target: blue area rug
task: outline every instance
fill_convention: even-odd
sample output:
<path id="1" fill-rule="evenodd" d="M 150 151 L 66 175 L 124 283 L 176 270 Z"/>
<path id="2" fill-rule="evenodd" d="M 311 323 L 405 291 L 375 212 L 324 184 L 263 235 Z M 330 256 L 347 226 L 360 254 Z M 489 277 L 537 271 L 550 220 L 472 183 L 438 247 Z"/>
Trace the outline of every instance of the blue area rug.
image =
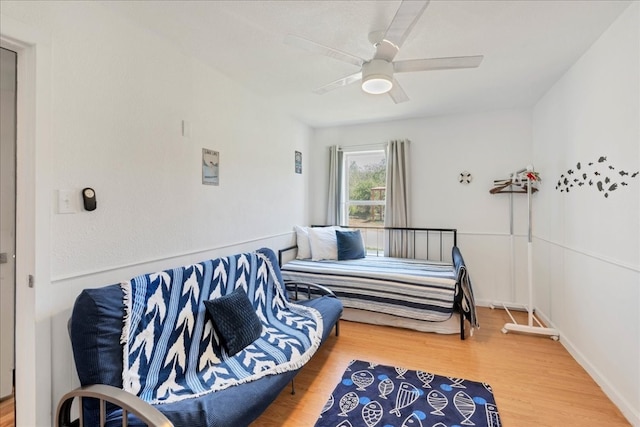
<path id="1" fill-rule="evenodd" d="M 501 423 L 492 390 L 488 384 L 452 377 L 445 377 L 422 371 L 416 371 L 355 360 L 350 363 L 343 375 L 342 379 L 325 405 L 315 426 L 320 427 L 458 427 L 467 426 L 490 427 L 500 427 Z"/>

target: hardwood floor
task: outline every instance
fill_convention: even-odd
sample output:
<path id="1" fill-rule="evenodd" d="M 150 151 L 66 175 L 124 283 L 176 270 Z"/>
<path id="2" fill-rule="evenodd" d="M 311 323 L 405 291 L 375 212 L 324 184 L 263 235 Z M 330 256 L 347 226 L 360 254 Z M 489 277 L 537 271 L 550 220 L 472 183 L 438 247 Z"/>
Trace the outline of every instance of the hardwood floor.
<path id="1" fill-rule="evenodd" d="M 15 398 L 11 397 L 0 401 L 0 427 L 15 427 L 14 414 L 14 399 Z"/>
<path id="2" fill-rule="evenodd" d="M 421 369 L 437 374 L 464 378 L 488 383 L 492 386 L 503 425 L 509 427 L 626 426 L 630 425 L 619 411 L 591 378 L 559 343 L 545 337 L 511 333 L 502 335 L 501 328 L 509 319 L 505 311 L 479 308 L 480 327 L 469 340 L 461 341 L 457 335 L 442 335 L 342 321 L 340 337 L 330 337 L 295 378 L 296 395 L 290 395 L 290 387 L 284 390 L 261 417 L 253 423 L 252 427 L 296 427 L 313 426 L 323 406 L 350 360 L 357 359 L 413 369 Z M 517 320 L 526 323 L 526 313 L 516 313 Z"/>
<path id="3" fill-rule="evenodd" d="M 412 369 L 421 369 L 437 374 L 487 382 L 492 386 L 503 425 L 507 427 L 607 426 L 612 427 L 630 425 L 599 387 L 559 343 L 548 338 L 511 333 L 504 335 L 500 331 L 508 317 L 504 311 L 479 308 L 479 316 L 482 327 L 469 339 L 460 342 L 458 335 L 442 335 L 342 321 L 340 337 L 331 336 L 295 378 L 296 395 L 291 395 L 289 386 L 283 391 L 260 418 L 253 423 L 251 427 L 300 427 L 313 426 L 326 400 L 340 379 L 348 362 L 353 358 Z M 0 403 L 0 427 L 14 427 L 13 398 Z M 521 313 L 515 313 L 519 321 Z"/>

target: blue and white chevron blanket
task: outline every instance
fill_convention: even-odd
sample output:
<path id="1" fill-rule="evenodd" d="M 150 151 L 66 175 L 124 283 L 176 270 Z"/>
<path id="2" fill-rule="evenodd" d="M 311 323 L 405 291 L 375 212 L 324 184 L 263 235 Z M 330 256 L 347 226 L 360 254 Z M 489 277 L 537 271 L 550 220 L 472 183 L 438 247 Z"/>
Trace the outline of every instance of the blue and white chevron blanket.
<path id="1" fill-rule="evenodd" d="M 291 303 L 287 300 L 283 286 L 278 279 L 268 253 L 245 253 L 137 277 L 121 285 L 124 293 L 125 315 L 122 337 L 123 351 L 123 389 L 153 404 L 174 402 L 220 390 L 266 376 L 297 369 L 309 360 L 320 344 L 322 333 L 322 324 L 319 312 L 311 308 Z M 206 312 L 203 301 L 226 295 L 239 286 L 245 290 L 263 325 L 261 337 L 231 358 L 227 355 Z"/>

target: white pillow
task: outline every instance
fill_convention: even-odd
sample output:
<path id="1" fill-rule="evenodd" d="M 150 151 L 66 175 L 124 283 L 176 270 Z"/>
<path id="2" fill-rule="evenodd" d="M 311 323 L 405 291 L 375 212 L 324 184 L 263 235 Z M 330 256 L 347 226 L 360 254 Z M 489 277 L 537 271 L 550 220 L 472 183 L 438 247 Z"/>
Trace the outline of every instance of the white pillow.
<path id="1" fill-rule="evenodd" d="M 333 227 L 308 228 L 308 233 L 311 249 L 311 256 L 313 261 L 326 260 L 337 260 L 338 255 L 337 246 L 337 241 L 335 231 L 338 227 L 332 226 Z"/>
<path id="2" fill-rule="evenodd" d="M 296 233 L 296 241 L 298 248 L 297 252 L 296 259 L 307 259 L 311 258 L 311 250 L 308 232 L 308 227 L 294 226 L 294 229 Z"/>

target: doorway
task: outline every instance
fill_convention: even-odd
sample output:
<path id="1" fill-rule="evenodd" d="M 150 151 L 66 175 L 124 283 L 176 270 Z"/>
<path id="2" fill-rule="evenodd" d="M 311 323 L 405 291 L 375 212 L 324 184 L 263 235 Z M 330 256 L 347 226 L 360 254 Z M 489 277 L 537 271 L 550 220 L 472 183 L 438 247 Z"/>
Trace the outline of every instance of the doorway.
<path id="1" fill-rule="evenodd" d="M 17 53 L 4 48 L 0 48 L 0 402 L 3 402 L 2 418 L 13 418 L 15 405 L 13 404 L 15 380 L 14 376 L 15 368 L 15 256 L 16 232 L 16 113 L 17 79 Z"/>

